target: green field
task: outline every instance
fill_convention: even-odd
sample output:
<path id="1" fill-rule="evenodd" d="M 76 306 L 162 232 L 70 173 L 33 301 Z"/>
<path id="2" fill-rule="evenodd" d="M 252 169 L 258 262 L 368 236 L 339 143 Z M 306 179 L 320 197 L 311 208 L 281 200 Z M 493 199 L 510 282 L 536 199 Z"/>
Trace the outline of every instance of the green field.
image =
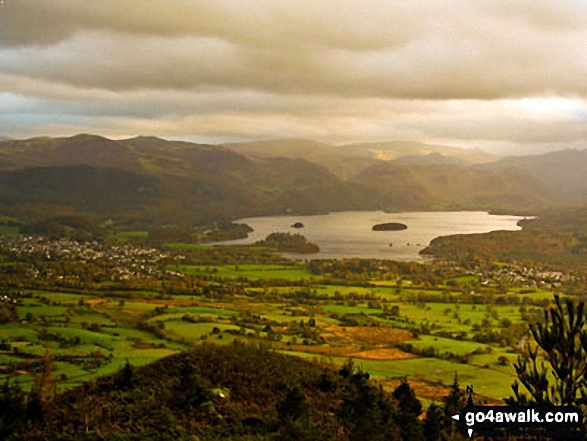
<path id="1" fill-rule="evenodd" d="M 456 373 L 461 384 L 474 386 L 475 392 L 481 395 L 495 400 L 512 395 L 511 386 L 516 377 L 513 371 L 509 374 L 496 370 L 431 358 L 419 358 L 408 360 L 380 361 L 355 359 L 355 364 L 376 377 L 389 378 L 398 378 L 403 377 L 413 380 L 423 381 L 433 384 L 450 385 Z M 325 358 L 303 352 L 286 351 L 285 353 L 296 355 L 304 358 L 317 360 L 340 365 L 344 364 L 348 359 L 337 357 L 331 357 Z"/>
<path id="2" fill-rule="evenodd" d="M 0 376 L 12 376 L 29 385 L 36 374 L 34 364 L 48 357 L 55 360 L 52 374 L 60 388 L 68 388 L 99 375 L 115 372 L 128 359 L 131 364 L 140 365 L 205 342 L 227 344 L 237 339 L 270 345 L 276 350 L 340 365 L 349 358 L 373 375 L 386 379 L 396 379 L 405 376 L 419 384 L 427 384 L 435 393 L 421 389 L 421 398 L 428 402 L 444 394 L 457 373 L 461 384 L 472 384 L 478 393 L 496 402 L 509 395 L 515 372 L 513 365 L 518 355 L 518 341 L 527 329 L 528 314 L 540 312 L 538 305 L 552 298 L 552 290 L 527 284 L 511 285 L 499 295 L 495 288 L 479 284 L 490 279 L 448 269 L 431 284 L 422 275 L 380 270 L 377 262 L 370 271 L 348 270 L 333 275 L 317 271 L 305 262 L 207 264 L 197 263 L 207 253 L 218 253 L 217 247 L 171 242 L 164 246 L 169 253 L 178 252 L 182 259 L 165 261 L 160 268 L 174 273 L 157 280 L 137 280 L 124 283 L 101 276 L 88 285 L 30 287 L 25 284 L 11 323 L 0 324 L 0 341 L 9 345 L 9 349 L 0 351 L 0 366 L 8 367 Z M 120 231 L 117 237 L 120 241 L 147 239 L 146 230 Z M 235 259 L 243 259 L 243 253 L 258 256 L 252 247 L 237 252 Z"/>
<path id="3" fill-rule="evenodd" d="M 175 269 L 182 273 L 189 275 L 210 275 L 215 277 L 219 277 L 232 279 L 241 278 L 246 278 L 255 280 L 262 279 L 283 279 L 293 281 L 304 279 L 313 279 L 315 277 L 305 269 L 288 266 L 268 265 L 255 265 L 246 264 L 242 265 L 220 265 L 212 266 L 184 265 L 169 267 L 169 269 Z"/>
<path id="4" fill-rule="evenodd" d="M 19 231 L 19 227 L 15 226 L 0 225 L 0 235 L 7 236 L 17 236 L 20 234 Z"/>
<path id="5" fill-rule="evenodd" d="M 133 231 L 120 231 L 116 233 L 116 239 L 120 242 L 127 242 L 131 240 L 146 240 L 149 236 L 149 232 L 141 230 L 135 230 Z"/>
<path id="6" fill-rule="evenodd" d="M 470 354 L 476 351 L 485 352 L 492 347 L 488 345 L 469 341 L 462 341 L 440 337 L 425 335 L 416 340 L 407 342 L 418 348 L 423 349 L 431 347 L 441 356 L 448 353 L 452 353 L 458 355 L 463 355 Z"/>
<path id="7" fill-rule="evenodd" d="M 164 243 L 163 247 L 167 249 L 175 250 L 188 249 L 204 250 L 211 247 L 213 245 L 200 244 L 192 243 L 174 242 Z"/>

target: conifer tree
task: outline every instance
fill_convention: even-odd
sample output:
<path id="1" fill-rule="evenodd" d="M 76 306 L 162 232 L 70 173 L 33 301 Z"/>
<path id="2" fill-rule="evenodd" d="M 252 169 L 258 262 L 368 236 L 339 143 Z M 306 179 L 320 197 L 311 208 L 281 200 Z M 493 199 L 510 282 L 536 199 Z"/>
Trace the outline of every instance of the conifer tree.
<path id="1" fill-rule="evenodd" d="M 275 406 L 279 416 L 279 423 L 282 427 L 278 433 L 278 439 L 284 441 L 309 439 L 311 432 L 309 429 L 309 415 L 310 407 L 302 390 L 298 384 L 288 386 L 284 399 Z"/>
<path id="2" fill-rule="evenodd" d="M 288 387 L 284 400 L 280 402 L 276 405 L 276 409 L 281 420 L 302 421 L 307 424 L 309 408 L 306 397 L 298 384 Z"/>
<path id="3" fill-rule="evenodd" d="M 114 379 L 116 387 L 121 390 L 125 390 L 133 387 L 134 383 L 134 370 L 132 366 L 127 359 L 125 365 L 119 370 Z"/>
<path id="4" fill-rule="evenodd" d="M 399 410 L 403 411 L 407 413 L 412 414 L 417 418 L 422 412 L 422 404 L 417 398 L 414 391 L 409 384 L 405 377 L 401 380 L 401 384 L 393 391 L 392 395 L 398 402 Z"/>
<path id="5" fill-rule="evenodd" d="M 414 391 L 410 386 L 406 378 L 403 378 L 401 383 L 394 391 L 392 395 L 398 402 L 398 408 L 395 413 L 394 418 L 400 429 L 403 441 L 421 441 L 424 437 L 422 423 L 417 417 L 422 413 L 422 404 L 417 398 Z"/>
<path id="6" fill-rule="evenodd" d="M 423 431 L 426 441 L 440 441 L 443 431 L 443 411 L 441 407 L 434 403 L 429 406 L 426 415 L 423 425 Z"/>
<path id="7" fill-rule="evenodd" d="M 26 410 L 25 405 L 25 393 L 16 385 L 10 383 L 7 377 L 4 384 L 0 390 L 0 439 L 4 440 L 9 438 L 9 436 L 15 432 L 22 423 L 24 419 Z"/>
<path id="8" fill-rule="evenodd" d="M 399 438 L 393 419 L 393 409 L 382 388 L 376 388 L 369 384 L 369 374 L 359 370 L 348 377 L 350 382 L 350 390 L 343 402 L 339 415 L 349 441 L 361 441 L 365 440 L 378 441 L 391 441 Z M 350 361 L 339 372 L 343 377 L 349 374 L 349 369 L 353 369 Z"/>
<path id="9" fill-rule="evenodd" d="M 448 432 L 455 431 L 456 427 L 455 422 L 452 418 L 452 416 L 460 412 L 462 408 L 466 406 L 466 399 L 464 391 L 460 387 L 457 374 L 455 371 L 455 376 L 448 395 L 443 398 L 444 406 L 444 425 Z"/>
<path id="10" fill-rule="evenodd" d="M 587 328 L 585 320 L 585 307 L 584 302 L 577 303 L 570 299 L 563 302 L 557 294 L 555 298 L 555 304 L 544 311 L 544 323 L 535 323 L 529 327 L 535 344 L 528 342 L 526 354 L 518 358 L 518 362 L 514 365 L 519 380 L 529 393 L 529 397 L 520 390 L 518 380 L 512 386 L 515 396 L 507 400 L 510 404 L 534 402 L 558 405 L 576 405 L 587 404 Z"/>

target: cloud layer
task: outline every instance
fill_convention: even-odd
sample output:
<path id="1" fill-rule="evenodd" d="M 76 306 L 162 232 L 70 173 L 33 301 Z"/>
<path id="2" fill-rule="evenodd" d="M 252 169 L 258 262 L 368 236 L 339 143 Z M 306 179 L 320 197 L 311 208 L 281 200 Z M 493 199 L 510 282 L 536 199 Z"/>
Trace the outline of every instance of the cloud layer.
<path id="1" fill-rule="evenodd" d="M 215 142 L 297 136 L 337 143 L 378 140 L 405 139 L 518 151 L 587 145 L 587 44 L 587 4 L 575 1 L 448 0 L 432 3 L 426 0 L 405 2 L 332 0 L 287 2 L 270 0 L 240 1 L 148 0 L 103 0 L 94 3 L 81 0 L 9 0 L 0 10 L 0 132 L 17 137 L 40 135 L 64 135 L 87 131 L 113 136 L 131 136 L 140 133 Z"/>

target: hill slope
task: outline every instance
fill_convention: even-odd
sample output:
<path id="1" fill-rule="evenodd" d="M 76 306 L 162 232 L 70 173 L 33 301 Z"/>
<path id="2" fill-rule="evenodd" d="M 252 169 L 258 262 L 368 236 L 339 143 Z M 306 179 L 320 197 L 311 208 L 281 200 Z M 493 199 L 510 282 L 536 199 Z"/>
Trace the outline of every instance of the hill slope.
<path id="1" fill-rule="evenodd" d="M 552 195 L 538 179 L 513 170 L 495 172 L 457 165 L 441 164 L 411 164 L 393 161 L 372 166 L 353 179 L 352 182 L 379 189 L 376 192 L 379 204 L 386 204 L 389 209 L 453 209 L 474 208 L 485 209 L 496 208 L 518 210 L 524 207 L 549 205 L 553 202 Z"/>
<path id="2" fill-rule="evenodd" d="M 562 196 L 578 202 L 584 202 L 587 198 L 587 149 L 582 150 L 565 150 L 545 154 L 519 157 L 508 157 L 491 164 L 486 167 L 493 170 L 502 170 L 510 168 L 514 168 L 539 178 L 554 192 Z"/>
<path id="3" fill-rule="evenodd" d="M 9 140 L 0 142 L 0 169 L 14 169 L 28 167 L 36 167 L 82 165 L 140 170 L 140 165 L 135 154 L 117 142 L 98 136 L 81 134 L 68 138 L 55 138 L 43 137 L 24 140 Z"/>
<path id="4" fill-rule="evenodd" d="M 89 383 L 58 396 L 45 410 L 43 421 L 39 421 L 15 439 L 23 440 L 64 439 L 184 440 L 203 439 L 209 440 L 348 439 L 395 439 L 400 427 L 391 419 L 396 410 L 390 398 L 368 381 L 368 375 L 345 370 L 338 372 L 301 359 L 239 344 L 228 347 L 204 345 L 191 352 L 171 356 L 139 369 L 124 369 L 116 375 Z M 411 423 L 418 425 L 418 420 L 413 416 Z"/>
<path id="5" fill-rule="evenodd" d="M 97 212 L 117 212 L 130 211 L 144 204 L 153 202 L 161 196 L 162 189 L 160 183 L 151 177 L 127 171 L 109 168 L 97 168 L 85 165 L 70 166 L 40 167 L 11 171 L 0 171 L 0 203 L 7 205 L 29 204 L 42 206 L 47 205 L 71 206 L 76 211 Z"/>

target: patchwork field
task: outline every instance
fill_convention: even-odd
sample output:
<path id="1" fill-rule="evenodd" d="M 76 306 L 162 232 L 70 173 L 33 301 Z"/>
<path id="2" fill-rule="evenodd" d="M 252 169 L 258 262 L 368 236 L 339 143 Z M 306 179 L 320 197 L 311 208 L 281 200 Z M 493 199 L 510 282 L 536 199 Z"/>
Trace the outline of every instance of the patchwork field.
<path id="1" fill-rule="evenodd" d="M 406 376 L 420 397 L 427 402 L 439 401 L 457 374 L 460 384 L 472 385 L 480 400 L 497 403 L 510 395 L 515 373 L 513 366 L 530 320 L 540 314 L 544 304 L 550 301 L 553 290 L 527 280 L 505 286 L 498 276 L 450 269 L 434 270 L 429 267 L 376 261 L 263 263 L 230 263 L 202 264 L 197 261 L 209 260 L 207 252 L 219 254 L 215 247 L 168 243 L 165 249 L 182 254 L 182 262 L 163 261 L 158 267 L 173 274 L 173 278 L 121 283 L 103 279 L 85 285 L 79 282 L 72 288 L 48 284 L 42 288 L 27 286 L 13 294 L 14 317 L 0 325 L 0 377 L 13 377 L 25 388 L 30 387 L 42 372 L 50 372 L 50 380 L 60 388 L 66 388 L 117 370 L 125 363 L 141 365 L 210 340 L 217 344 L 229 344 L 237 339 L 270 346 L 277 350 L 339 366 L 349 359 L 391 387 Z M 120 232 L 120 241 L 139 239 L 144 235 L 139 231 Z M 257 252 L 252 248 L 250 260 L 254 260 Z"/>

